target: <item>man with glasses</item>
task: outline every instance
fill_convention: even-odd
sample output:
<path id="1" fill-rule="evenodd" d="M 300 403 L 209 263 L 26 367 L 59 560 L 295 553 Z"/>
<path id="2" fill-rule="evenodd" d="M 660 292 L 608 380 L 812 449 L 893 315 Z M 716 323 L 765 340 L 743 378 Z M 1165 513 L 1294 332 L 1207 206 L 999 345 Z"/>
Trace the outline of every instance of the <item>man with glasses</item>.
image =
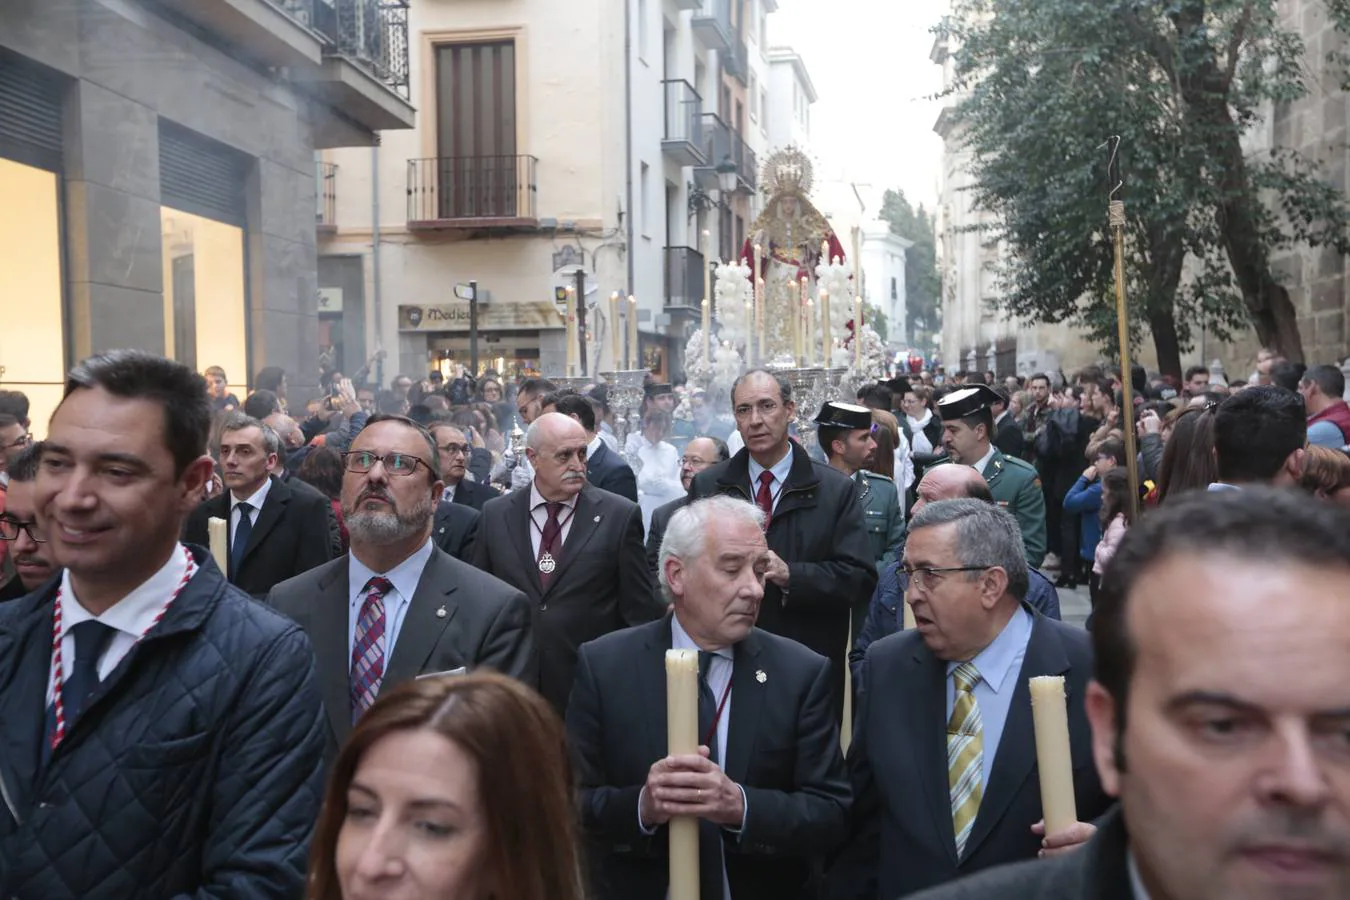
<path id="1" fill-rule="evenodd" d="M 17 599 L 39 588 L 61 570 L 53 562 L 45 539 L 36 521 L 36 508 L 34 489 L 41 449 L 41 444 L 34 444 L 23 450 L 9 465 L 10 480 L 4 512 L 0 516 L 0 538 L 6 543 L 14 570 L 13 576 L 0 587 L 0 602 Z"/>
<path id="2" fill-rule="evenodd" d="M 350 538 L 349 554 L 277 586 L 265 601 L 300 624 L 313 641 L 328 724 L 327 754 L 330 762 L 358 719 L 382 691 L 415 677 L 487 667 L 514 677 L 533 687 L 538 683 L 538 663 L 529 608 L 524 594 L 441 551 L 432 539 L 433 514 L 443 490 L 435 442 L 425 428 L 403 417 L 377 416 L 358 434 L 345 458 L 341 503 Z"/>
<path id="3" fill-rule="evenodd" d="M 835 900 L 871 900 L 904 896 L 990 866 L 1030 859 L 1082 843 L 1094 832 L 1088 824 L 1110 806 L 1093 767 L 1091 737 L 1083 701 L 1092 672 L 1091 640 L 1083 630 L 1042 616 L 1025 603 L 1029 575 L 1017 521 L 1007 512 L 977 499 L 928 502 L 912 519 L 902 561 L 917 627 L 872 643 L 859 671 L 854 735 L 848 758 L 855 799 L 853 837 L 833 871 Z M 1065 677 L 1074 786 L 1079 822 L 1060 833 L 1044 835 L 1028 679 L 1044 675 Z"/>
<path id="4" fill-rule="evenodd" d="M 696 437 L 687 445 L 680 460 L 680 479 L 686 494 L 654 510 L 648 528 L 646 546 L 647 561 L 655 579 L 659 579 L 659 560 L 660 550 L 666 529 L 674 513 L 690 503 L 688 492 L 696 475 L 715 464 L 726 461 L 731 457 L 725 441 L 715 437 Z"/>
<path id="5" fill-rule="evenodd" d="M 447 415 L 434 417 L 427 426 L 435 441 L 442 479 L 445 485 L 441 501 L 459 505 L 480 511 L 487 501 L 499 496 L 499 492 L 489 485 L 479 483 L 467 477 L 469 460 L 473 447 L 469 439 L 459 427 L 452 423 Z"/>
<path id="6" fill-rule="evenodd" d="M 0 486 L 7 486 L 9 481 L 9 468 L 16 457 L 32 444 L 32 440 L 25 425 L 17 417 L 6 414 L 0 414 Z"/>

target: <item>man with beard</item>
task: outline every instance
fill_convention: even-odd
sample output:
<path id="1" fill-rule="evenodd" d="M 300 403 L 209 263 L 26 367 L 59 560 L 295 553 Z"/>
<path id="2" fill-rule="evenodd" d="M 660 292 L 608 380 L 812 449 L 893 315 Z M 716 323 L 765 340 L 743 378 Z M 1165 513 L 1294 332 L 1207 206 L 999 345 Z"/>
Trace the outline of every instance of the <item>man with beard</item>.
<path id="1" fill-rule="evenodd" d="M 435 442 L 425 428 L 404 417 L 374 416 L 345 456 L 341 503 L 350 538 L 349 554 L 277 586 L 265 601 L 298 622 L 310 636 L 317 659 L 317 673 L 329 724 L 327 751 L 330 762 L 358 719 L 382 691 L 418 676 L 487 667 L 514 677 L 535 688 L 539 680 L 530 609 L 522 593 L 441 551 L 432 540 L 433 514 L 443 490 Z"/>
<path id="2" fill-rule="evenodd" d="M 0 538 L 8 543 L 16 574 L 0 588 L 0 602 L 17 599 L 41 587 L 60 570 L 52 563 L 47 543 L 36 521 L 35 482 L 41 450 L 40 443 L 28 447 L 9 462 L 8 473 L 10 477 L 6 506 L 0 517 Z"/>
<path id="3" fill-rule="evenodd" d="M 1350 792 L 1346 735 L 1350 728 L 1350 618 L 1344 614 L 1350 590 L 1350 512 L 1296 493 L 1255 487 L 1239 492 L 1197 493 L 1166 502 L 1127 532 L 1099 595 L 1094 628 L 1095 678 L 1086 688 L 1085 703 L 1093 734 L 1095 763 L 1105 790 L 1121 800 L 1084 847 L 1058 858 L 1002 868 L 921 896 L 925 900 L 1148 900 L 1342 900 L 1350 895 Z"/>
<path id="4" fill-rule="evenodd" d="M 258 420 L 237 413 L 225 421 L 217 445 L 223 480 L 227 491 L 200 504 L 189 517 L 184 534 L 185 542 L 209 547 L 209 518 L 227 520 L 229 537 L 228 577 L 231 583 L 259 599 L 280 582 L 331 560 L 335 549 L 330 531 L 331 503 L 320 493 L 308 487 L 297 489 L 271 474 L 282 446 L 276 432 Z"/>

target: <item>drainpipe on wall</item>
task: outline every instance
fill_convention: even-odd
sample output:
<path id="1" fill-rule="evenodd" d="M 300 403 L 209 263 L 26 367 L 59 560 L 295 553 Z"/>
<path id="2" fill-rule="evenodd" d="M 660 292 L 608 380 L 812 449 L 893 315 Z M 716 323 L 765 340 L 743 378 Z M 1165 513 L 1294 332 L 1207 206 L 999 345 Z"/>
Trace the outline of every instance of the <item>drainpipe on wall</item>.
<path id="1" fill-rule="evenodd" d="M 632 67 L 632 0 L 624 0 L 625 8 L 624 20 L 625 24 L 625 99 L 624 118 L 626 134 L 626 201 L 627 219 L 626 228 L 627 294 L 632 295 L 635 290 L 634 228 L 633 177 Z M 639 348 L 635 347 L 633 352 L 640 362 Z"/>
<path id="2" fill-rule="evenodd" d="M 380 231 L 379 134 L 371 148 L 372 222 L 371 226 L 372 258 L 372 300 L 375 344 L 377 349 L 384 349 L 382 322 L 383 318 L 381 280 Z M 377 360 L 372 374 L 378 387 L 383 385 L 383 360 Z"/>

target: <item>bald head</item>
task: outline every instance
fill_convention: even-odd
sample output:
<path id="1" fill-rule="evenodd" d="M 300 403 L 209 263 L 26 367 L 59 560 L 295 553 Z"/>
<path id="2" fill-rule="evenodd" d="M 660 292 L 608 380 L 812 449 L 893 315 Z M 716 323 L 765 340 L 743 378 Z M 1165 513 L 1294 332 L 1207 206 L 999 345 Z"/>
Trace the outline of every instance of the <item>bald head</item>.
<path id="1" fill-rule="evenodd" d="M 587 475 L 586 455 L 590 438 L 583 427 L 570 417 L 557 413 L 543 413 L 531 423 L 526 436 L 526 454 L 535 471 L 535 487 L 545 500 L 565 502 L 581 491 L 585 484 Z"/>
<path id="2" fill-rule="evenodd" d="M 297 449 L 304 444 L 303 432 L 295 420 L 286 414 L 280 413 L 275 413 L 266 417 L 263 421 L 277 433 L 286 449 L 291 450 Z"/>
<path id="3" fill-rule="evenodd" d="M 985 480 L 973 467 L 957 464 L 938 465 L 928 471 L 921 481 L 917 490 L 917 498 L 911 513 L 916 514 L 928 503 L 941 500 L 964 499 L 976 499 L 992 503 L 993 499 Z"/>
<path id="4" fill-rule="evenodd" d="M 526 448 L 540 452 L 544 447 L 577 438 L 586 439 L 585 429 L 574 418 L 555 412 L 541 414 L 531 423 L 526 433 Z"/>

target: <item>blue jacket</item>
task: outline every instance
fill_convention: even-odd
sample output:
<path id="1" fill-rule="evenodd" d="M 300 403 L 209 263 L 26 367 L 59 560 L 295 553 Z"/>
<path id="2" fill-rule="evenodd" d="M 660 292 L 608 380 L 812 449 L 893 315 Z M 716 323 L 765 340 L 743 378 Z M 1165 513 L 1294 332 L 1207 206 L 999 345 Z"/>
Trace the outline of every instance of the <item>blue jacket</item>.
<path id="1" fill-rule="evenodd" d="M 1064 502 L 1064 511 L 1080 515 L 1080 529 L 1079 556 L 1088 561 L 1095 559 L 1095 550 L 1103 534 L 1099 515 L 1103 503 L 1102 498 L 1103 490 L 1100 480 L 1089 482 L 1081 475 L 1066 495 Z"/>
<path id="2" fill-rule="evenodd" d="M 855 685 L 859 676 L 859 668 L 870 644 L 902 629 L 903 615 L 901 607 L 908 581 L 898 562 L 884 568 L 871 598 L 865 623 L 849 655 L 849 662 Z M 1057 592 L 1053 584 L 1035 568 L 1028 568 L 1029 584 L 1025 602 L 1044 616 L 1056 620 L 1062 619 Z"/>
<path id="3" fill-rule="evenodd" d="M 204 549 L 192 546 L 199 571 L 164 616 L 88 698 L 84 710 L 45 765 L 40 762 L 52 631 L 52 601 L 57 582 L 0 608 L 0 870 L 0 896 L 49 900 L 293 900 L 304 892 L 307 846 L 321 800 L 325 721 L 310 641 L 298 626 L 229 585 Z"/>

